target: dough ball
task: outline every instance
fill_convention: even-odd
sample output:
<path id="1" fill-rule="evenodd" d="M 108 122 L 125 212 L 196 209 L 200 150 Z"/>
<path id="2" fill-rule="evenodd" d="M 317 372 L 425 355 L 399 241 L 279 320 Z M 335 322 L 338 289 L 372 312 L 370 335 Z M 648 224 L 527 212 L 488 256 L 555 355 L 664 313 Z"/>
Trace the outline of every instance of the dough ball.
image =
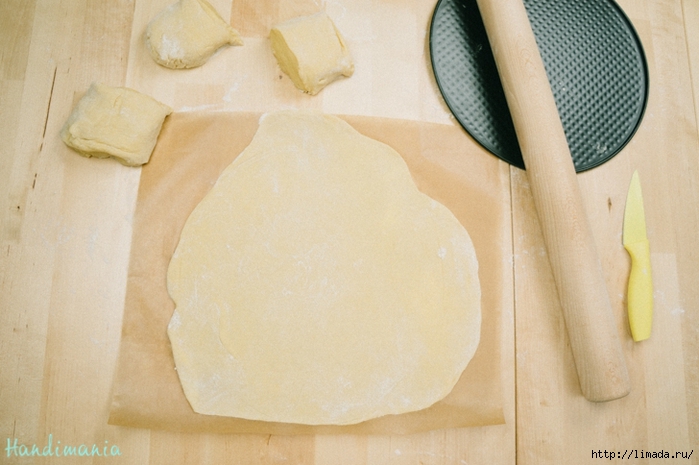
<path id="1" fill-rule="evenodd" d="M 479 344 L 481 316 L 477 258 L 469 235 L 448 208 L 419 192 L 402 157 L 388 146 L 362 135 L 338 117 L 312 113 L 284 111 L 265 115 L 250 145 L 226 168 L 212 188 L 187 219 L 168 269 L 167 286 L 176 308 L 167 329 L 178 373 L 186 397 L 195 412 L 265 421 L 306 424 L 352 424 L 389 414 L 399 414 L 429 407 L 450 393 Z"/>
<path id="2" fill-rule="evenodd" d="M 65 144 L 87 157 L 107 158 L 113 157 L 123 164 L 129 166 L 139 166 L 148 162 L 155 146 L 165 117 L 171 113 L 172 109 L 149 96 L 125 87 L 112 87 L 98 83 L 93 83 L 76 106 L 61 131 L 61 137 Z"/>
<path id="3" fill-rule="evenodd" d="M 342 36 L 326 13 L 322 12 L 309 16 L 295 18 L 274 27 L 270 33 L 270 38 L 272 50 L 283 72 L 289 76 L 297 88 L 314 96 L 326 86 L 342 76 L 350 77 L 354 71 L 354 64 Z"/>
<path id="4" fill-rule="evenodd" d="M 149 24 L 146 31 L 146 42 L 153 59 L 163 66 L 174 69 L 198 67 L 202 65 L 221 47 L 225 45 L 242 45 L 243 42 L 238 32 L 222 19 L 215 9 L 205 0 L 181 0 L 163 9 Z"/>

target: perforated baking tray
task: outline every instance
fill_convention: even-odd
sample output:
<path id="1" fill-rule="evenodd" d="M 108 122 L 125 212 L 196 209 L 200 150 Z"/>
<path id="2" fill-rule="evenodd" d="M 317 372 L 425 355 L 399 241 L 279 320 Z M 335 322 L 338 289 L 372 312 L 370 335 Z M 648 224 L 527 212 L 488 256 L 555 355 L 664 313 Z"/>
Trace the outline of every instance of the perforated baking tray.
<path id="1" fill-rule="evenodd" d="M 621 151 L 635 133 L 642 119 L 648 96 L 648 71 L 642 45 L 631 23 L 616 3 L 611 0 L 524 0 L 525 5 L 544 63 L 571 152 L 576 171 L 580 172 L 602 164 Z M 429 42 L 432 65 L 438 86 L 448 106 L 458 121 L 473 138 L 490 152 L 513 165 L 524 168 L 524 164 L 486 33 L 475 0 L 439 0 L 432 17 Z"/>

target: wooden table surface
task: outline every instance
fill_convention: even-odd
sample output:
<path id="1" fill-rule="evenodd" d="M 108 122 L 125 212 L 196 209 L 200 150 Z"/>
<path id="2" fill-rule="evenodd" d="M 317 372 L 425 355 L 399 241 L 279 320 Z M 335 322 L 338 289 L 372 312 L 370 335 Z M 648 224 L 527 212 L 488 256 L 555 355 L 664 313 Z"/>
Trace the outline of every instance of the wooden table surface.
<path id="1" fill-rule="evenodd" d="M 216 0 L 211 3 L 242 32 L 246 45 L 221 51 L 199 70 L 173 71 L 157 66 L 146 52 L 141 38 L 146 23 L 171 0 L 3 0 L 0 4 L 0 428 L 0 463 L 216 464 L 220 463 L 391 464 L 587 464 L 596 454 L 640 454 L 644 452 L 693 453 L 690 458 L 634 459 L 629 463 L 699 463 L 699 9 L 697 0 L 624 0 L 619 2 L 641 37 L 648 61 L 651 85 L 648 107 L 639 132 L 620 154 L 605 164 L 578 177 L 604 270 L 632 383 L 631 395 L 606 404 L 591 404 L 581 396 L 550 270 L 525 172 L 502 163 L 502 172 L 509 181 L 511 219 L 506 252 L 508 273 L 502 337 L 505 425 L 435 431 L 407 436 L 279 436 L 180 434 L 107 425 L 110 395 L 119 346 L 132 223 L 140 172 L 112 161 L 81 158 L 59 141 L 58 132 L 78 99 L 93 81 L 135 88 L 181 111 L 195 109 L 265 111 L 288 107 L 317 109 L 328 113 L 366 115 L 455 124 L 438 92 L 429 64 L 427 37 L 434 1 L 364 0 L 234 0 Z M 312 97 L 297 92 L 271 56 L 266 32 L 277 20 L 325 8 L 345 35 L 356 62 L 356 74 Z M 623 309 L 630 262 L 620 242 L 626 190 L 633 171 L 639 171 L 643 186 L 655 287 L 655 318 L 652 339 L 635 344 L 630 337 Z M 86 445 L 118 456 L 21 457 L 19 451 L 58 445 Z"/>

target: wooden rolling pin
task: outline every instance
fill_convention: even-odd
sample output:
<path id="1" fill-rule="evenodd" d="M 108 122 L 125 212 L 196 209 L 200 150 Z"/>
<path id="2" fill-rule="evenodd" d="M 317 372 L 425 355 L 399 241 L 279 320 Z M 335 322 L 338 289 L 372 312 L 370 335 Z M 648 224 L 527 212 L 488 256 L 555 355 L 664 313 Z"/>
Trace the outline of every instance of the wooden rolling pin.
<path id="1" fill-rule="evenodd" d="M 522 0 L 477 0 L 480 11 L 493 52 L 519 142 L 556 285 L 583 395 L 590 401 L 601 402 L 623 397 L 630 392 L 630 382 L 612 312 L 610 299 L 577 181 L 575 170 L 563 128 L 530 23 Z"/>

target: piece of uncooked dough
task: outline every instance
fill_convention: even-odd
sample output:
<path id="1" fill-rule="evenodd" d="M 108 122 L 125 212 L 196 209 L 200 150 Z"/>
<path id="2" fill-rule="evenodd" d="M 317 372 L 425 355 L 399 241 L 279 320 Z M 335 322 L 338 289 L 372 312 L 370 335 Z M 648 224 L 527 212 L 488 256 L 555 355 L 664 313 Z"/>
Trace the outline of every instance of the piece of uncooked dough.
<path id="1" fill-rule="evenodd" d="M 176 305 L 168 330 L 178 374 L 186 396 L 195 412 L 267 421 L 307 424 L 351 424 L 377 417 L 423 409 L 446 396 L 454 386 L 479 344 L 481 314 L 477 259 L 468 233 L 447 208 L 418 191 L 402 158 L 390 147 L 361 135 L 339 117 L 284 111 L 264 116 L 251 144 L 227 168 L 187 220 L 168 270 L 168 289 Z"/>
<path id="2" fill-rule="evenodd" d="M 344 40 L 332 21 L 325 12 L 321 12 L 316 14 L 292 19 L 276 26 L 270 31 L 270 40 L 273 53 L 277 60 L 282 71 L 288 75 L 297 88 L 314 96 L 326 86 L 342 76 L 350 77 L 354 71 L 354 64 Z"/>
<path id="3" fill-rule="evenodd" d="M 113 157 L 123 164 L 129 166 L 139 166 L 148 162 L 155 146 L 165 117 L 171 113 L 172 109 L 149 96 L 129 88 L 108 86 L 100 83 L 93 83 L 78 103 L 61 130 L 61 137 L 65 144 L 87 157 L 105 158 Z"/>
<path id="4" fill-rule="evenodd" d="M 181 0 L 163 9 L 149 24 L 146 30 L 146 42 L 151 55 L 156 62 L 166 67 L 174 69 L 185 68 L 194 68 L 202 65 L 221 47 L 225 45 L 242 45 L 243 41 L 238 32 L 222 19 L 216 10 L 205 0 Z"/>

